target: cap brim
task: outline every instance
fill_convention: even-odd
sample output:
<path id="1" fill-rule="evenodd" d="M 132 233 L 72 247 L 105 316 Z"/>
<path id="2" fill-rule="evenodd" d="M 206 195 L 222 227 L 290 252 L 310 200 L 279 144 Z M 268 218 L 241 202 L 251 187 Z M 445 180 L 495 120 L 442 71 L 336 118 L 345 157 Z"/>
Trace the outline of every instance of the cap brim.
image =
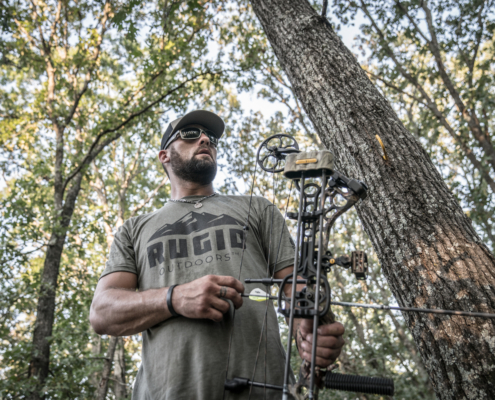
<path id="1" fill-rule="evenodd" d="M 189 113 L 183 116 L 178 122 L 173 129 L 172 134 L 176 132 L 182 128 L 192 124 L 197 124 L 201 125 L 208 130 L 215 134 L 218 139 L 222 136 L 225 128 L 225 124 L 223 120 L 219 116 L 212 112 L 204 110 L 197 110 Z"/>
<path id="2" fill-rule="evenodd" d="M 221 117 L 212 112 L 204 110 L 197 110 L 188 113 L 182 117 L 170 122 L 165 132 L 162 137 L 161 144 L 161 149 L 165 148 L 171 136 L 179 130 L 189 125 L 194 124 L 202 125 L 206 129 L 212 132 L 219 140 L 223 133 L 225 128 L 225 124 Z"/>

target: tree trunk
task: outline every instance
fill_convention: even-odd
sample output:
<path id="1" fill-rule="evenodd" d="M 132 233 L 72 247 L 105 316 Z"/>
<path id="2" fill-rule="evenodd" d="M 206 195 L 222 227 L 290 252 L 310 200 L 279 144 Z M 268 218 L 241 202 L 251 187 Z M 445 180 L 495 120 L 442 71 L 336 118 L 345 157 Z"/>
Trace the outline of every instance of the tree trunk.
<path id="1" fill-rule="evenodd" d="M 319 16 L 306 0 L 250 0 L 279 60 L 322 141 L 335 155 L 337 169 L 346 175 L 366 182 L 370 188 L 368 199 L 357 207 L 360 218 L 379 258 L 392 291 L 401 306 L 455 309 L 484 312 L 495 312 L 495 259 L 479 238 L 417 139 L 406 130 L 388 102 L 371 83 L 353 55 L 344 45 L 326 19 Z M 495 347 L 493 343 L 495 328 L 490 320 L 453 316 L 408 313 L 404 315 L 418 347 L 438 398 L 443 399 L 495 399 Z M 389 159 L 383 160 L 381 147 L 375 135 L 380 135 Z"/>
<path id="2" fill-rule="evenodd" d="M 66 201 L 60 213 L 60 218 L 53 229 L 46 253 L 41 280 L 40 294 L 38 300 L 36 319 L 33 336 L 33 347 L 31 360 L 29 368 L 29 375 L 37 380 L 36 389 L 28 395 L 29 400 L 37 400 L 45 397 L 42 391 L 42 386 L 49 374 L 50 346 L 50 340 L 52 333 L 55 314 L 56 300 L 56 293 L 60 264 L 66 236 L 67 229 L 70 223 L 80 189 L 82 177 L 82 173 L 80 173 L 74 178 L 74 182 L 70 190 L 68 191 Z"/>
<path id="3" fill-rule="evenodd" d="M 94 334 L 93 344 L 91 350 L 91 352 L 93 356 L 93 358 L 98 360 L 100 358 L 102 343 L 102 339 L 100 335 Z M 94 387 L 98 387 L 100 380 L 100 375 L 101 375 L 99 371 L 94 371 L 91 375 L 90 379 L 91 383 Z"/>
<path id="4" fill-rule="evenodd" d="M 111 373 L 112 367 L 115 351 L 119 337 L 110 336 L 110 338 L 106 356 L 104 360 L 104 365 L 101 379 L 99 385 L 97 389 L 96 400 L 105 400 L 108 388 L 108 383 Z"/>
<path id="5" fill-rule="evenodd" d="M 125 363 L 125 352 L 124 341 L 122 337 L 118 337 L 117 347 L 114 354 L 113 389 L 114 394 L 116 400 L 123 400 L 127 398 L 126 378 Z"/>

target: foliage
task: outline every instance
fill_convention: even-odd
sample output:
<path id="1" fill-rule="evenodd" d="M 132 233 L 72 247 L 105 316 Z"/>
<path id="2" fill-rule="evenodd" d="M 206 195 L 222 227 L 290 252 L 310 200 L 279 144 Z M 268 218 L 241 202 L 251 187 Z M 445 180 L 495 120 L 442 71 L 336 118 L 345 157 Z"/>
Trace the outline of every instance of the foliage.
<path id="1" fill-rule="evenodd" d="M 46 398 L 93 398 L 101 377 L 102 365 L 107 354 L 109 338 L 95 336 L 88 323 L 89 306 L 114 233 L 124 219 L 161 207 L 170 194 L 160 165 L 155 159 L 162 129 L 171 119 L 189 109 L 205 108 L 217 111 L 227 122 L 227 130 L 220 148 L 220 174 L 215 183 L 221 193 L 250 194 L 250 190 L 273 201 L 283 213 L 296 207 L 295 190 L 282 177 L 265 174 L 258 168 L 253 186 L 256 150 L 260 142 L 274 133 L 292 134 L 303 148 L 321 148 L 321 144 L 272 51 L 247 2 L 159 0 L 142 4 L 133 0 L 116 3 L 88 2 L 9 2 L 0 11 L 0 161 L 3 178 L 0 188 L 1 203 L 0 252 L 2 263 L 0 286 L 0 335 L 0 398 L 23 397 L 31 387 L 27 375 L 37 300 L 47 248 L 60 227 L 58 218 L 77 174 L 81 173 L 80 189 L 68 230 L 59 275 L 55 320 L 52 338 L 50 376 L 45 385 Z M 396 51 L 409 51 L 403 59 L 415 72 L 439 108 L 483 165 L 488 156 L 471 135 L 463 117 L 451 110 L 453 105 L 424 43 L 402 25 L 405 17 L 393 5 L 373 3 L 373 12 L 387 24 L 387 41 L 365 26 L 362 46 L 372 53 L 369 69 L 410 129 L 416 133 L 474 219 L 477 228 L 488 236 L 494 202 L 481 170 L 473 172 L 472 164 L 428 106 L 410 96 L 420 96 L 391 63 L 383 47 L 386 42 Z M 339 365 L 344 373 L 394 377 L 400 399 L 433 398 L 424 370 L 402 317 L 389 313 L 334 309 L 347 331 L 347 344 Z M 336 300 L 387 303 L 394 301 L 380 272 L 374 253 L 352 212 L 334 229 L 333 250 L 338 255 L 357 249 L 369 252 L 371 276 L 366 284 L 357 282 L 345 271 L 333 271 L 329 277 Z M 458 82 L 472 77 L 472 88 L 462 91 L 470 106 L 482 115 L 483 106 L 491 116 L 492 39 L 485 33 L 480 42 L 482 61 L 476 62 L 471 76 L 452 40 L 440 43 Z M 127 386 L 132 386 L 140 356 L 140 338 L 134 337 L 125 339 Z M 358 11 L 359 3 L 334 3 L 343 24 Z M 239 100 L 245 92 L 254 93 L 261 102 L 256 110 L 248 110 Z M 441 2 L 435 9 L 452 15 L 446 27 L 454 34 L 455 11 Z M 467 49 L 477 37 L 463 21 L 466 36 L 460 43 Z M 345 393 L 325 392 L 321 398 L 350 398 Z M 272 114 L 261 109 L 269 101 L 279 109 Z M 491 119 L 483 117 L 480 123 L 492 130 Z M 494 32 L 488 18 L 485 32 Z M 105 143 L 93 158 L 92 150 Z M 393 83 L 400 91 L 387 86 L 384 82 Z M 408 10 L 419 6 L 407 3 Z M 281 324 L 282 337 L 288 334 Z M 293 357 L 295 371 L 299 361 Z"/>
<path id="2" fill-rule="evenodd" d="M 50 374 L 42 390 L 52 398 L 91 398 L 99 379 L 90 379 L 101 367 L 103 346 L 97 344 L 88 323 L 89 304 L 107 253 L 108 238 L 119 219 L 126 218 L 133 212 L 146 212 L 148 206 L 163 202 L 168 193 L 163 190 L 157 195 L 152 192 L 163 179 L 156 162 L 151 161 L 158 146 L 161 126 L 177 112 L 184 112 L 193 99 L 198 102 L 211 91 L 222 93 L 222 68 L 219 58 L 209 52 L 221 1 L 153 2 L 146 3 L 58 2 L 16 2 L 7 3 L 2 15 L 0 91 L 0 161 L 3 174 L 2 195 L 2 220 L 0 254 L 2 262 L 2 337 L 6 338 L 1 349 L 2 377 L 0 388 L 3 399 L 24 396 L 33 388 L 34 380 L 27 379 L 37 299 L 47 252 L 58 240 L 65 241 L 58 277 L 58 286 L 53 335 L 49 338 L 52 348 Z M 135 153 L 139 156 L 140 165 L 128 182 L 115 180 L 115 171 L 125 171 L 126 162 L 132 164 Z M 93 190 L 98 179 L 108 187 L 108 208 L 106 212 Z M 104 221 L 112 228 L 105 232 Z M 116 145 L 120 137 L 126 144 Z M 122 191 L 122 183 L 127 184 L 126 192 Z M 151 193 L 151 201 L 144 202 Z"/>
<path id="3" fill-rule="evenodd" d="M 493 227 L 495 180 L 495 148 L 492 140 L 495 94 L 493 90 L 495 39 L 495 17 L 493 13 L 493 1 L 471 0 L 456 2 L 442 1 L 347 1 L 335 0 L 333 9 L 336 22 L 342 24 L 351 24 L 359 21 L 361 33 L 356 40 L 356 45 L 362 52 L 370 79 L 381 88 L 409 130 L 418 137 L 434 161 L 443 177 L 475 225 L 484 242 L 493 250 L 495 245 Z"/>

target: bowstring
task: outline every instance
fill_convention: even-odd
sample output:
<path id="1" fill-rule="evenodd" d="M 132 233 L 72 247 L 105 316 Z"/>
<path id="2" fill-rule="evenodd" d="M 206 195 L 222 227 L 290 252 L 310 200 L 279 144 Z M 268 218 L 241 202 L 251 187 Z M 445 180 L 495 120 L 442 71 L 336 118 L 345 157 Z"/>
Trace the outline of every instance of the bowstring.
<path id="1" fill-rule="evenodd" d="M 267 328 L 267 321 L 268 305 L 269 301 L 267 299 L 265 309 L 265 313 L 259 341 L 258 346 L 254 369 L 253 372 L 251 382 L 255 381 L 254 380 L 258 362 L 260 349 L 264 331 L 266 328 L 265 337 L 265 343 L 264 366 L 264 381 L 266 384 L 266 370 L 267 342 L 268 329 Z M 275 269 L 278 262 L 278 258 L 280 254 L 280 249 L 283 235 L 284 231 L 282 226 L 281 235 L 280 233 L 279 242 L 277 248 L 273 270 L 270 275 L 270 271 L 269 267 L 270 261 L 270 257 L 272 234 L 272 230 L 275 207 L 274 203 L 272 206 L 272 221 L 270 231 L 270 241 L 268 257 L 267 268 L 267 277 L 270 277 L 273 279 L 275 273 Z M 285 206 L 284 215 L 284 222 L 287 217 L 288 208 L 290 201 L 293 185 L 292 179 L 289 189 L 289 195 Z M 274 201 L 275 199 L 275 180 L 275 174 L 273 174 Z M 250 385 L 249 400 L 251 397 L 252 385 Z M 264 388 L 264 398 L 266 398 L 266 385 Z"/>
<path id="2" fill-rule="evenodd" d="M 250 197 L 247 217 L 246 218 L 246 224 L 243 229 L 243 239 L 241 256 L 239 270 L 238 280 L 240 280 L 242 271 L 243 261 L 246 244 L 249 225 L 250 215 L 252 207 L 252 201 L 254 188 L 256 177 L 258 163 L 256 161 L 254 171 L 252 177 L 252 182 L 250 192 Z M 233 338 L 235 320 L 236 312 L 236 308 L 233 309 L 232 324 L 230 334 L 228 352 L 225 379 L 228 379 L 228 374 Z M 225 400 L 226 389 L 224 384 L 223 399 Z"/>
<path id="3" fill-rule="evenodd" d="M 267 324 L 267 313 L 268 301 L 266 301 L 266 305 L 264 317 L 260 335 L 254 367 L 251 381 L 254 381 L 258 362 L 263 333 L 265 333 L 265 348 L 264 361 L 265 365 L 264 372 L 264 383 L 266 384 L 266 354 L 268 333 Z M 275 173 L 273 173 L 273 181 L 272 185 L 273 189 L 273 203 L 271 209 L 271 218 L 269 238 L 269 243 L 267 259 L 266 276 L 269 277 L 270 275 L 270 269 L 269 271 L 271 251 L 273 231 L 273 226 L 275 203 L 276 184 Z M 250 388 L 248 400 L 251 400 L 252 388 L 253 387 L 251 384 Z M 264 388 L 264 399 L 266 399 L 266 386 Z"/>
<path id="4" fill-rule="evenodd" d="M 267 322 L 267 314 L 265 311 L 262 327 L 260 333 L 260 338 L 258 344 L 254 367 L 251 379 L 251 382 L 254 382 L 261 345 L 265 331 L 265 326 Z M 272 204 L 271 213 L 271 220 L 270 227 L 268 253 L 267 259 L 266 276 L 269 277 L 270 275 L 269 270 L 271 250 L 273 227 L 274 208 L 274 204 Z M 273 185 L 272 183 L 273 191 L 273 200 L 275 203 L 275 173 L 273 173 Z M 250 385 L 249 395 L 248 400 L 252 399 L 251 398 L 252 390 L 253 385 Z M 266 369 L 265 367 L 264 381 L 266 384 Z M 264 398 L 266 398 L 266 386 L 264 389 Z M 267 333 L 265 336 L 265 343 L 267 340 Z M 265 351 L 265 365 L 266 363 L 266 349 Z"/>

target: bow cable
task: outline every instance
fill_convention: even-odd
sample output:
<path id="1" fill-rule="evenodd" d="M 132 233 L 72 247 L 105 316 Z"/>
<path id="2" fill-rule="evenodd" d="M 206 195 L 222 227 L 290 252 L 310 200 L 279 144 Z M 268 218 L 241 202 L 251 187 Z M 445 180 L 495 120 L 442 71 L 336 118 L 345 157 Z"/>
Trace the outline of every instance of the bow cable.
<path id="1" fill-rule="evenodd" d="M 284 232 L 283 228 L 281 231 L 277 248 L 273 270 L 270 277 L 270 271 L 269 267 L 270 263 L 270 257 L 272 234 L 272 227 L 270 230 L 270 242 L 268 255 L 267 268 L 267 278 L 273 279 L 278 261 L 282 239 Z M 263 335 L 265 329 L 268 330 L 267 323 L 268 303 L 267 301 L 265 309 L 265 314 L 258 344 L 258 348 L 253 372 L 251 381 L 253 383 L 257 367 L 257 363 L 259 358 L 259 353 Z M 293 186 L 293 182 L 292 180 L 289 189 L 289 193 L 285 207 L 284 214 L 284 224 L 287 217 L 288 207 L 290 203 L 291 195 Z M 268 332 L 266 332 L 265 337 L 264 371 L 265 383 L 266 385 L 266 367 L 267 345 L 267 336 Z M 275 199 L 276 188 L 275 181 L 275 174 L 273 174 L 273 198 Z M 272 206 L 271 226 L 273 226 L 274 215 L 275 209 L 275 203 Z M 253 385 L 251 385 L 250 388 L 249 398 L 250 398 Z M 264 395 L 266 399 L 266 386 L 264 386 Z"/>
<path id="2" fill-rule="evenodd" d="M 261 344 L 267 323 L 267 317 L 268 303 L 266 303 L 265 312 L 262 327 L 260 333 L 260 338 L 258 344 L 257 350 L 251 382 L 253 382 L 255 375 L 260 352 Z M 269 277 L 270 275 L 270 269 L 269 271 L 271 250 L 273 231 L 274 203 L 271 208 L 271 220 L 269 234 L 269 240 L 266 271 L 266 276 Z M 264 383 L 266 384 L 266 346 L 265 346 L 264 365 Z M 273 199 L 275 202 L 275 174 L 273 174 L 273 181 L 272 185 L 273 191 Z M 250 400 L 252 392 L 253 385 L 251 383 L 249 390 L 249 395 L 248 400 Z M 266 385 L 264 390 L 264 398 L 266 398 Z M 265 343 L 266 345 L 267 339 L 267 332 L 265 338 Z"/>
<path id="3" fill-rule="evenodd" d="M 304 234 L 302 227 L 302 220 L 304 196 L 304 191 L 305 179 L 304 172 L 302 172 L 300 182 L 300 189 L 299 208 L 298 217 L 294 260 L 293 281 L 291 289 L 291 306 L 289 315 L 287 349 L 285 364 L 283 390 L 283 400 L 287 400 L 289 392 L 288 379 L 291 368 L 290 364 L 292 341 L 292 334 L 294 322 L 295 304 L 298 272 L 297 270 L 299 263 L 299 251 L 300 237 L 303 238 Z"/>
<path id="4" fill-rule="evenodd" d="M 257 166 L 256 162 L 254 170 L 252 177 L 252 182 L 250 192 L 250 197 L 247 217 L 246 218 L 246 223 L 243 229 L 243 236 L 242 249 L 239 269 L 239 273 L 238 280 L 240 280 L 242 271 L 243 262 L 244 254 L 246 246 L 247 236 L 249 227 L 250 215 L 252 206 L 252 202 L 254 186 L 256 180 Z M 228 379 L 228 373 L 233 339 L 234 327 L 236 311 L 235 306 L 233 309 L 232 324 L 229 341 L 228 353 L 226 370 L 225 379 Z M 223 398 L 225 400 L 226 389 L 224 385 Z"/>

